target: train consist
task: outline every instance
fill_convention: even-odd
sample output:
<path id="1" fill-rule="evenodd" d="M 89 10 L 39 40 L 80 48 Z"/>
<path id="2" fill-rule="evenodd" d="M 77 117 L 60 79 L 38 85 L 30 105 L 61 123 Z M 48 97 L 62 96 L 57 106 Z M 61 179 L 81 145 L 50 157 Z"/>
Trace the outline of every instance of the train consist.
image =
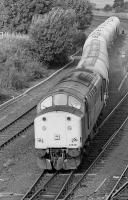
<path id="1" fill-rule="evenodd" d="M 55 168 L 56 170 L 65 169 L 65 170 L 77 168 L 80 164 L 84 152 L 86 152 L 86 148 L 90 141 L 95 135 L 95 131 L 99 117 L 106 103 L 108 95 L 108 84 L 109 80 L 108 76 L 109 64 L 108 53 L 108 49 L 114 41 L 119 33 L 120 25 L 120 20 L 115 16 L 109 18 L 103 23 L 96 28 L 88 37 L 85 43 L 83 48 L 83 52 L 80 60 L 76 68 L 69 74 L 65 77 L 58 83 L 56 85 L 39 103 L 37 106 L 37 115 L 34 121 L 35 137 L 35 148 L 37 153 L 38 165 L 43 169 L 50 169 Z"/>

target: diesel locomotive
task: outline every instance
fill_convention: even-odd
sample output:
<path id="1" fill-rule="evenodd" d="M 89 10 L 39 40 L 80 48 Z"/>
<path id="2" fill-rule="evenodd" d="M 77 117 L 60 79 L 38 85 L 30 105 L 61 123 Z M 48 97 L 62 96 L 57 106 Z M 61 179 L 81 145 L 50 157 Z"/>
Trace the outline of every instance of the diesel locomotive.
<path id="1" fill-rule="evenodd" d="M 108 74 L 109 68 L 108 49 L 112 43 L 113 43 L 120 31 L 120 20 L 114 16 L 109 18 L 103 23 L 96 28 L 88 37 L 84 44 L 81 58 L 76 68 L 73 70 L 65 77 L 59 82 L 55 86 L 51 91 L 47 93 L 37 106 L 37 115 L 34 121 L 35 139 L 35 148 L 39 167 L 43 169 L 50 169 L 55 168 L 56 170 L 65 169 L 65 170 L 77 168 L 80 165 L 83 154 L 83 152 L 86 152 L 86 148 L 89 143 L 95 135 L 95 130 L 97 126 L 97 122 L 102 111 L 106 103 L 108 95 L 108 87 L 109 79 Z"/>

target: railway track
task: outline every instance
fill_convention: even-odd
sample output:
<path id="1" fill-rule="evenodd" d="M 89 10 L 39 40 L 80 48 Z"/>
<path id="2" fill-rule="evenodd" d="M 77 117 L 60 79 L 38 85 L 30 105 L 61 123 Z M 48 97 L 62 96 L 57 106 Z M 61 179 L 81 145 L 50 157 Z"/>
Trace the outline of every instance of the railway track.
<path id="1" fill-rule="evenodd" d="M 115 189 L 112 194 L 110 200 L 127 200 L 128 198 L 128 170 L 126 167 L 126 169 L 117 185 L 116 185 Z"/>
<path id="2" fill-rule="evenodd" d="M 102 150 L 107 143 L 111 140 L 111 136 L 112 138 L 115 131 L 116 132 L 125 120 L 127 118 L 128 114 L 128 91 L 125 95 L 114 108 L 100 124 L 97 129 L 97 133 L 90 146 L 89 151 L 90 152 L 88 157 L 87 158 L 85 162 L 83 161 L 82 165 L 79 170 L 82 172 L 84 169 L 89 167 L 90 165 Z"/>
<path id="3" fill-rule="evenodd" d="M 11 142 L 13 142 L 13 140 L 14 140 L 18 137 L 25 133 L 25 131 L 31 127 L 32 125 L 33 127 L 33 120 L 36 113 L 36 109 L 35 108 L 37 107 L 34 107 L 26 113 L 21 116 L 17 119 L 7 126 L 0 130 L 0 150 L 1 150 Z"/>
<path id="4" fill-rule="evenodd" d="M 126 171 L 122 177 L 122 178 L 118 184 L 115 189 L 115 191 L 113 191 L 111 198 L 111 200 L 127 200 L 128 198 L 128 170 L 126 170 Z"/>
<path id="5" fill-rule="evenodd" d="M 127 182 L 120 188 L 119 189 L 115 194 L 114 192 L 114 196 L 112 196 L 111 200 L 127 200 L 128 198 L 128 182 Z"/>
<path id="6" fill-rule="evenodd" d="M 34 200 L 38 199 L 43 200 L 49 199 L 53 200 L 62 199 L 69 188 L 72 181 L 73 180 L 77 181 L 80 177 L 75 175 L 75 170 L 72 171 L 64 173 L 62 172 L 58 172 L 51 174 L 46 171 L 44 171 L 34 184 L 30 190 L 26 193 L 22 199 L 23 200 Z M 44 176 L 49 176 L 49 178 L 44 184 Z M 43 185 L 42 183 L 43 181 Z"/>
<path id="7" fill-rule="evenodd" d="M 104 199 L 106 200 L 111 199 L 112 195 L 117 189 L 117 187 L 125 176 L 125 174 L 128 170 L 128 158 L 127 153 L 128 151 L 127 146 L 128 140 L 127 136 L 128 126 L 128 117 L 126 117 L 119 129 L 114 133 L 108 141 L 102 148 L 102 150 L 96 159 L 94 159 L 92 163 L 90 165 L 85 172 L 84 172 L 82 177 L 72 190 L 71 190 L 69 194 L 67 194 L 63 200 L 65 200 L 71 198 L 71 199 L 82 198 L 90 200 L 93 199 Z M 106 123 L 110 122 L 113 112 L 117 114 L 117 106 L 114 110 L 105 121 L 102 125 L 105 129 L 106 125 Z M 89 160 L 93 154 L 95 152 L 91 152 L 90 156 L 89 154 Z M 96 151 L 95 147 L 93 151 Z M 126 106 L 125 109 L 127 108 Z M 121 108 L 120 106 L 118 105 Z"/>

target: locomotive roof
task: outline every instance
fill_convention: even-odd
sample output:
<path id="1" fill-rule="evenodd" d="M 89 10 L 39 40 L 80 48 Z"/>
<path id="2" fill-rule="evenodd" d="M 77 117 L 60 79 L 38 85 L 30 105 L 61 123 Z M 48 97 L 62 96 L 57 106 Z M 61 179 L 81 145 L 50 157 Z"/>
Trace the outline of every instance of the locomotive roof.
<path id="1" fill-rule="evenodd" d="M 52 91 L 53 92 L 68 92 L 80 97 L 81 98 L 85 98 L 85 97 L 89 91 L 93 88 L 94 84 L 99 77 L 99 75 L 89 70 L 85 70 L 79 69 L 80 70 L 75 70 L 66 77 L 59 82 Z"/>

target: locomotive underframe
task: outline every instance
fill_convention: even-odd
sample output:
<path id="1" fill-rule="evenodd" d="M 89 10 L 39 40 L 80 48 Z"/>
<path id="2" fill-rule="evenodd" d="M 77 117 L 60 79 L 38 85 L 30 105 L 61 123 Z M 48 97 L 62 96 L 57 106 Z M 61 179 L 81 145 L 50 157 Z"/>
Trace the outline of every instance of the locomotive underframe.
<path id="1" fill-rule="evenodd" d="M 57 148 L 53 148 L 45 150 L 45 156 L 44 153 L 41 155 L 41 153 L 38 154 L 38 149 L 37 152 L 38 156 L 38 160 L 37 162 L 40 168 L 45 169 L 51 169 L 53 168 L 57 170 L 63 169 L 67 170 L 70 169 L 74 169 L 78 167 L 80 163 L 82 157 L 82 153 L 81 149 L 76 149 Z M 73 151 L 73 153 L 70 152 Z M 41 151 L 43 152 L 43 150 Z"/>

